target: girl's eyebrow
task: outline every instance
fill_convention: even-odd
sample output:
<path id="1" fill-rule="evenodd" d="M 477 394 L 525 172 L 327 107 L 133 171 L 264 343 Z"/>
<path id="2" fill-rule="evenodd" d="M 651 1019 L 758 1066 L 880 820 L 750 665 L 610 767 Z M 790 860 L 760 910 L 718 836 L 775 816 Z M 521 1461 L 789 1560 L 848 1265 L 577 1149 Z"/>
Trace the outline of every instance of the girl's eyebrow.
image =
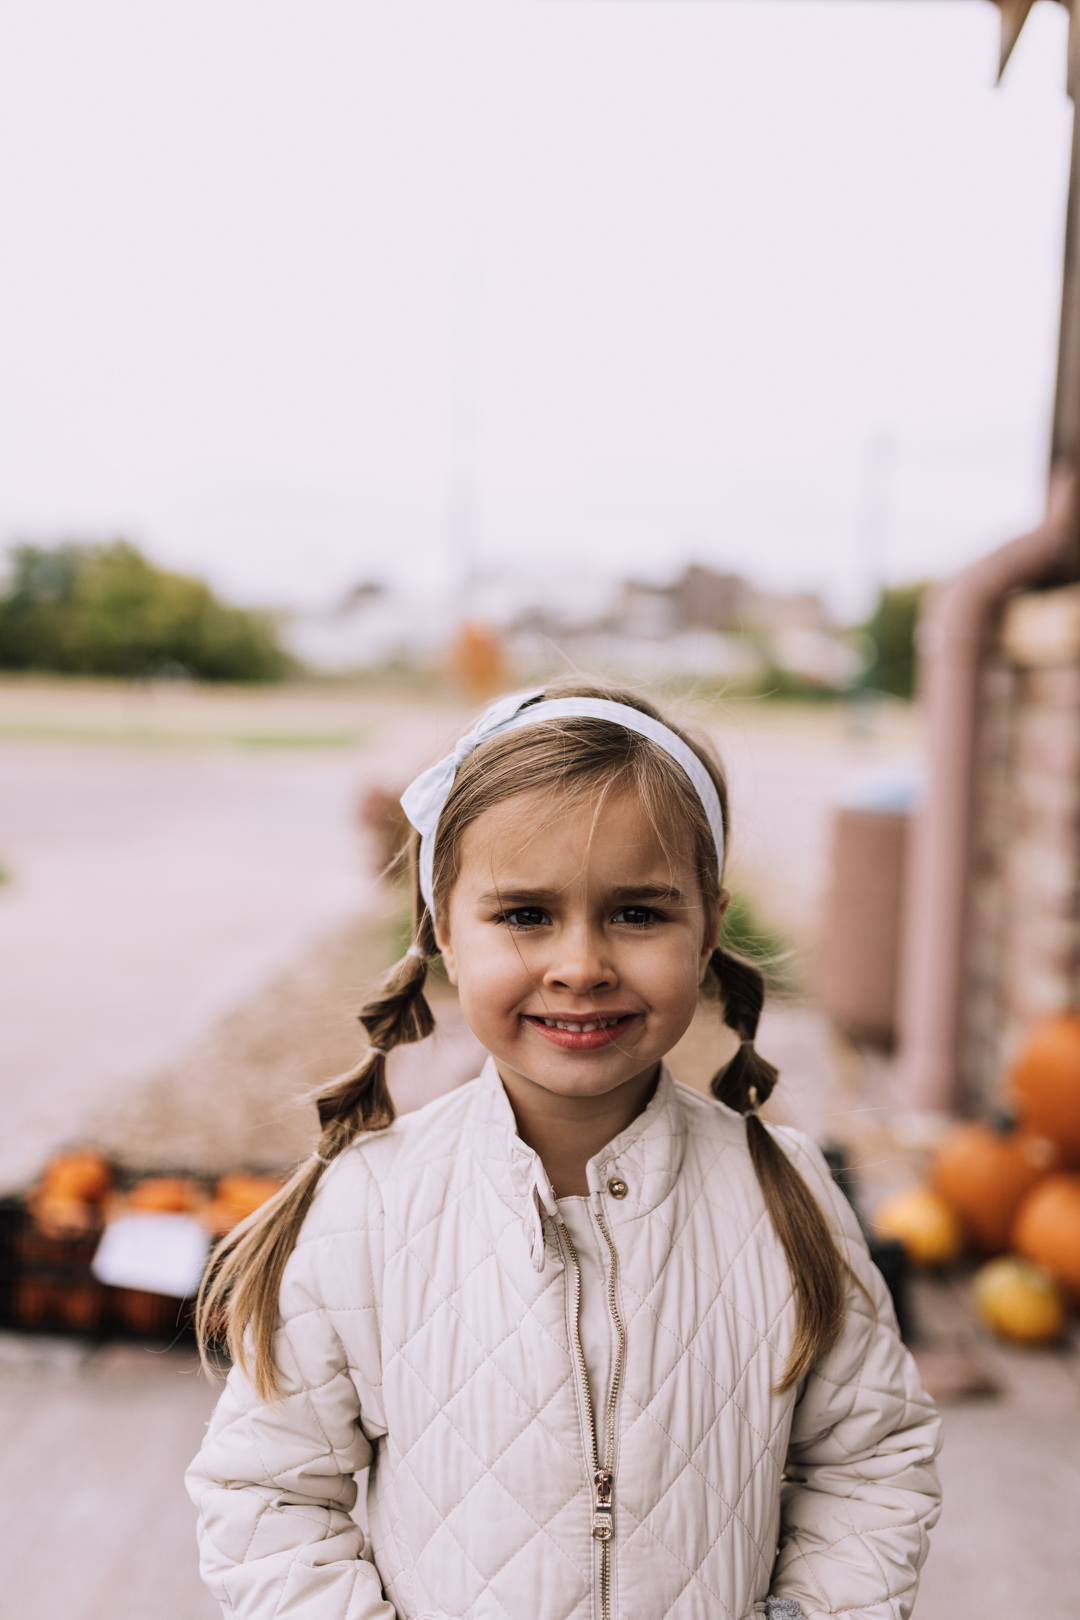
<path id="1" fill-rule="evenodd" d="M 478 903 L 485 906 L 523 905 L 530 903 L 549 903 L 560 898 L 562 890 L 537 887 L 535 888 L 507 888 L 493 889 L 478 896 Z"/>
<path id="2" fill-rule="evenodd" d="M 673 904 L 683 903 L 685 896 L 673 884 L 642 884 L 615 888 L 610 895 L 611 899 L 627 902 L 634 900 L 658 900 Z"/>
<path id="3" fill-rule="evenodd" d="M 563 897 L 565 890 L 538 887 L 534 888 L 505 888 L 487 891 L 478 897 L 479 904 L 486 906 L 541 904 L 556 902 Z M 669 904 L 683 904 L 686 898 L 677 888 L 668 884 L 643 883 L 639 885 L 620 886 L 608 891 L 605 897 L 610 903 L 628 903 L 632 901 L 663 901 Z"/>

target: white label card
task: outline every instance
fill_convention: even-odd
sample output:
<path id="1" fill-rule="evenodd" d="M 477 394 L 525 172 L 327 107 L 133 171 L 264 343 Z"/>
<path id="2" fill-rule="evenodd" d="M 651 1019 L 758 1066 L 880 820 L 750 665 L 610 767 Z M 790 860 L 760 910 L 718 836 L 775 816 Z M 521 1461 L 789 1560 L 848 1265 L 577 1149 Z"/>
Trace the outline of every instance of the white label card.
<path id="1" fill-rule="evenodd" d="M 197 1292 L 211 1243 L 211 1236 L 195 1217 L 183 1214 L 135 1213 L 118 1217 L 106 1227 L 91 1265 L 92 1272 L 100 1281 L 112 1286 L 139 1289 L 181 1298 L 192 1296 Z"/>

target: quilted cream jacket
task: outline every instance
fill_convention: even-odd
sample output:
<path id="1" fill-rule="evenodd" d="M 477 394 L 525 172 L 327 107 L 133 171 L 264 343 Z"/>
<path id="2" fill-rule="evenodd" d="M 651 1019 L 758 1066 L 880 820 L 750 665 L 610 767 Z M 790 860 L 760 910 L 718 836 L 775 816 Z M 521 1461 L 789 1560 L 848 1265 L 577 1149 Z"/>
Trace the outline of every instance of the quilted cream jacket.
<path id="1" fill-rule="evenodd" d="M 791 1130 L 775 1133 L 818 1195 L 872 1304 L 852 1285 L 842 1339 L 794 1392 L 775 1395 L 795 1321 L 790 1276 L 757 1187 L 740 1116 L 673 1082 L 666 1070 L 646 1111 L 588 1165 L 592 1208 L 609 1255 L 607 1300 L 615 1352 L 605 1413 L 592 1414 L 577 1318 L 581 1273 L 539 1159 L 518 1137 L 509 1101 L 490 1061 L 479 1078 L 351 1147 L 325 1173 L 283 1282 L 277 1349 L 283 1397 L 267 1408 L 234 1368 L 187 1482 L 199 1507 L 202 1572 L 228 1616 L 262 1620 L 740 1620 L 768 1612 L 861 1620 L 907 1620 L 938 1507 L 936 1414 L 896 1333 L 890 1303 L 849 1210 L 814 1148 Z M 367 1469 L 368 1538 L 353 1519 L 357 1473 Z"/>

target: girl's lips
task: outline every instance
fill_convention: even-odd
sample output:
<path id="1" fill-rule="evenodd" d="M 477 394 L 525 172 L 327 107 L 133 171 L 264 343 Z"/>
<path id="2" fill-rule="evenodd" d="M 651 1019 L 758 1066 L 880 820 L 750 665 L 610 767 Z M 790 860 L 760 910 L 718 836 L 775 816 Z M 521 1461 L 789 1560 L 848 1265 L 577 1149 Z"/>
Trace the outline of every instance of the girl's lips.
<path id="1" fill-rule="evenodd" d="M 612 1017 L 604 1016 L 553 1019 L 549 1021 L 538 1015 L 522 1015 L 525 1022 L 552 1044 L 573 1052 L 591 1051 L 608 1045 L 620 1038 L 639 1015 L 625 1014 Z M 557 1024 L 572 1026 L 560 1028 Z"/>

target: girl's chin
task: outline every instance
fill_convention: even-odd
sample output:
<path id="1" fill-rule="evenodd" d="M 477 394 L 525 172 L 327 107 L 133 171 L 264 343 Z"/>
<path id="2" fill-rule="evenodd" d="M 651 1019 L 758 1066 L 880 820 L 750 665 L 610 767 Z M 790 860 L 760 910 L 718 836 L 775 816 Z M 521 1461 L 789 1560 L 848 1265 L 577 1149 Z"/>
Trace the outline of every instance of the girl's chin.
<path id="1" fill-rule="evenodd" d="M 529 1086 L 552 1095 L 585 1103 L 593 1101 L 598 1102 L 648 1074 L 654 1076 L 660 1059 L 641 1065 L 618 1066 L 591 1064 L 570 1065 L 556 1062 L 552 1064 L 530 1063 L 520 1057 L 516 1062 L 497 1065 L 511 1092 L 514 1088 L 514 1077 L 527 1082 Z"/>

